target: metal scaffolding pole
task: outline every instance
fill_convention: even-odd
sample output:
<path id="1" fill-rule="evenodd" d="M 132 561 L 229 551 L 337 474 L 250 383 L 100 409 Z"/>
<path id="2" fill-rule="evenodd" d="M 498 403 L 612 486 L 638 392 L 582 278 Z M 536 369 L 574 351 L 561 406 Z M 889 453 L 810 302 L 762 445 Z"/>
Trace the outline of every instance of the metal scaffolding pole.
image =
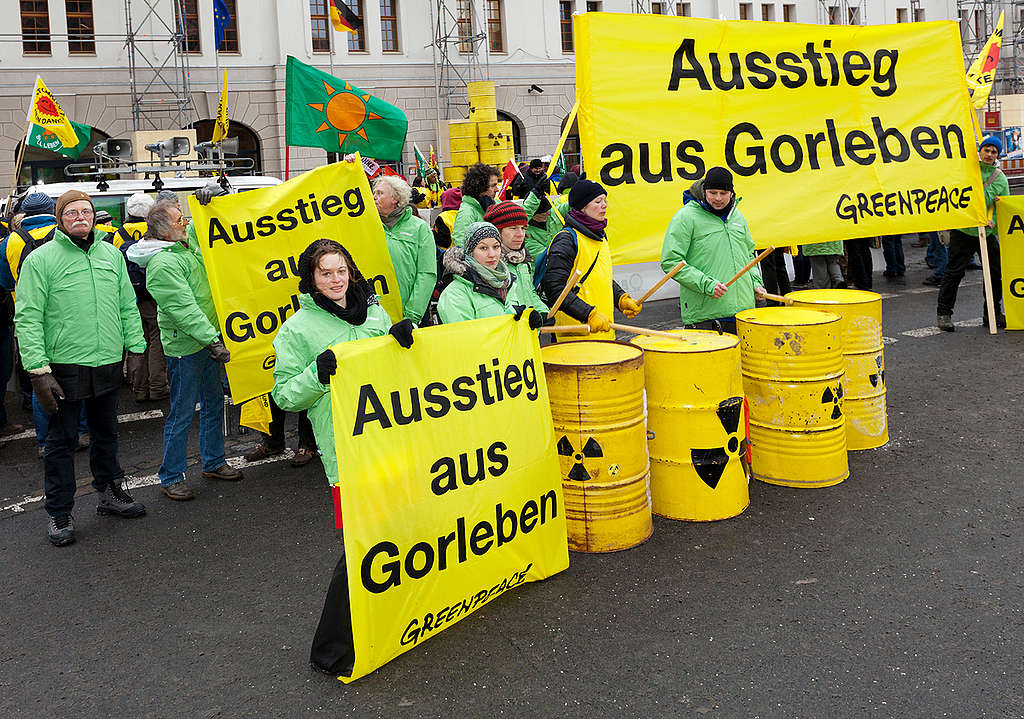
<path id="1" fill-rule="evenodd" d="M 196 115 L 190 88 L 190 71 L 188 54 L 182 50 L 185 39 L 183 20 L 185 16 L 183 0 L 124 0 L 126 29 L 125 44 L 128 58 L 129 82 L 134 130 L 182 128 L 191 123 Z"/>

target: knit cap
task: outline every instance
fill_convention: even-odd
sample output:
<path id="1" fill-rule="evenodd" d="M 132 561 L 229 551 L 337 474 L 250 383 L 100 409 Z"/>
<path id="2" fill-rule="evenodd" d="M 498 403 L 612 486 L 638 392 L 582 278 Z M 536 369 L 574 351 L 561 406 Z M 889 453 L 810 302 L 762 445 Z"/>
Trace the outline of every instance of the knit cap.
<path id="1" fill-rule="evenodd" d="M 44 193 L 38 192 L 34 192 L 27 195 L 23 200 L 21 206 L 21 210 L 26 216 L 30 216 L 44 214 L 54 214 L 55 208 L 55 201 Z"/>
<path id="2" fill-rule="evenodd" d="M 484 220 L 492 224 L 500 230 L 506 228 L 519 225 L 524 226 L 528 224 L 529 219 L 524 209 L 514 202 L 508 201 L 503 201 L 489 207 L 484 215 Z"/>
<path id="3" fill-rule="evenodd" d="M 488 222 L 473 222 L 468 229 L 466 238 L 463 244 L 464 253 L 467 255 L 471 254 L 477 244 L 487 238 L 492 238 L 500 242 L 500 231 L 492 224 Z"/>
<path id="4" fill-rule="evenodd" d="M 141 192 L 131 195 L 126 202 L 126 211 L 129 216 L 141 218 L 146 218 L 155 201 L 152 197 Z"/>
<path id="5" fill-rule="evenodd" d="M 568 198 L 569 204 L 572 209 L 583 211 L 581 210 L 600 195 L 607 194 L 607 191 L 598 183 L 590 180 L 580 179 L 571 187 Z"/>
<path id="6" fill-rule="evenodd" d="M 732 174 L 726 169 L 722 167 L 712 167 L 707 173 L 704 179 L 702 187 L 705 191 L 711 189 L 729 191 L 734 191 Z"/>

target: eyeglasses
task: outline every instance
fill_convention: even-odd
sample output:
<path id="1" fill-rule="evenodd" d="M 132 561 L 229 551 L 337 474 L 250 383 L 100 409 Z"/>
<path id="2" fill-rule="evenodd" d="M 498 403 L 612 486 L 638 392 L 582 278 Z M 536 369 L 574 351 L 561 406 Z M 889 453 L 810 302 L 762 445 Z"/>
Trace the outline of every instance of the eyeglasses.
<path id="1" fill-rule="evenodd" d="M 85 218 L 89 218 L 94 215 L 94 211 L 90 209 L 86 209 L 84 210 L 65 210 L 62 214 L 63 217 L 70 219 L 80 217 Z"/>

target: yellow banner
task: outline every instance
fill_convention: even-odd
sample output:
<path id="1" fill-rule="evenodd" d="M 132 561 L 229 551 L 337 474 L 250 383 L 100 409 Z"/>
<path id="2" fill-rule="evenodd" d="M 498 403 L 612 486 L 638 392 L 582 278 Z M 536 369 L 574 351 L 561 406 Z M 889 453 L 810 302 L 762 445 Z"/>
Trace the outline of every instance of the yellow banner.
<path id="1" fill-rule="evenodd" d="M 757 247 L 789 246 L 811 242 L 978 225 L 984 223 L 985 210 L 958 29 L 953 21 L 884 26 L 826 26 L 785 23 L 709 20 L 669 16 L 587 13 L 575 16 L 577 87 L 580 100 L 579 123 L 586 174 L 609 190 L 609 235 L 615 264 L 657 261 L 669 220 L 681 206 L 683 192 L 713 166 L 728 166 Z"/>
<path id="2" fill-rule="evenodd" d="M 224 75 L 222 91 L 219 99 L 217 115 L 214 125 L 212 137 L 212 142 L 217 142 L 226 138 L 228 134 L 229 122 L 227 103 L 228 89 L 228 82 L 227 71 L 225 70 Z"/>
<path id="3" fill-rule="evenodd" d="M 297 266 L 299 255 L 312 241 L 321 238 L 335 239 L 344 245 L 381 299 L 381 304 L 393 319 L 402 317 L 402 305 L 382 226 L 361 162 L 340 162 L 314 169 L 275 187 L 218 197 L 205 207 L 190 195 L 189 202 L 225 344 L 233 355 L 226 368 L 235 404 L 269 392 L 273 386 L 272 374 L 275 358 L 272 342 L 282 322 L 299 308 Z"/>
<path id="4" fill-rule="evenodd" d="M 37 77 L 31 105 L 27 119 L 29 123 L 48 129 L 56 135 L 64 147 L 75 147 L 80 143 L 77 135 L 67 116 L 41 78 Z"/>
<path id="5" fill-rule="evenodd" d="M 553 428 L 537 335 L 523 322 L 504 316 L 416 330 L 414 347 L 405 351 L 389 336 L 335 345 L 340 370 L 331 380 L 331 398 L 340 478 L 355 660 L 351 676 L 339 677 L 347 682 L 363 676 L 524 582 L 543 579 L 568 567 L 566 528 L 559 467 L 555 452 Z"/>
<path id="6" fill-rule="evenodd" d="M 1001 11 L 995 32 L 989 39 L 981 52 L 975 59 L 966 74 L 967 84 L 972 97 L 972 104 L 975 109 L 982 109 L 987 103 L 994 80 L 1000 55 L 1003 32 L 1004 13 Z"/>
<path id="7" fill-rule="evenodd" d="M 1003 304 L 1008 330 L 1024 330 L 1024 196 L 996 197 L 996 220 L 1000 244 L 1000 250 Z"/>

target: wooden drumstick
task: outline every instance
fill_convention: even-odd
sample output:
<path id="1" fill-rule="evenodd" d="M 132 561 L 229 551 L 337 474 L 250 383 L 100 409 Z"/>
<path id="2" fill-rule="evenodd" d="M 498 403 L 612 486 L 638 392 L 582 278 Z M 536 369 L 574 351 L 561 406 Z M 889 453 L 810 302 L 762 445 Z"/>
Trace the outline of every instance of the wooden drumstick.
<path id="1" fill-rule="evenodd" d="M 655 330 L 642 327 L 627 325 L 616 323 L 610 323 L 611 327 L 616 330 L 650 336 L 666 338 L 681 341 L 686 339 L 684 336 L 664 331 Z"/>
<path id="2" fill-rule="evenodd" d="M 793 300 L 789 298 L 783 296 L 765 292 L 761 296 L 761 298 L 789 305 L 793 305 Z"/>
<path id="3" fill-rule="evenodd" d="M 571 277 L 554 303 L 550 308 L 548 312 L 548 316 L 553 316 L 558 310 L 573 286 L 579 281 L 582 276 L 582 272 L 578 269 L 576 269 Z"/>
<path id="4" fill-rule="evenodd" d="M 686 261 L 680 261 L 678 264 L 648 290 L 641 298 L 637 300 L 637 303 L 641 305 L 668 281 L 678 273 L 686 265 Z"/>
<path id="5" fill-rule="evenodd" d="M 730 286 L 751 269 L 775 249 L 774 247 L 769 247 L 758 255 L 740 270 L 732 279 L 725 283 L 726 287 Z"/>
<path id="6" fill-rule="evenodd" d="M 539 330 L 540 333 L 545 334 L 573 333 L 589 333 L 590 331 L 589 325 L 583 324 L 579 325 L 561 325 L 542 327 Z"/>

